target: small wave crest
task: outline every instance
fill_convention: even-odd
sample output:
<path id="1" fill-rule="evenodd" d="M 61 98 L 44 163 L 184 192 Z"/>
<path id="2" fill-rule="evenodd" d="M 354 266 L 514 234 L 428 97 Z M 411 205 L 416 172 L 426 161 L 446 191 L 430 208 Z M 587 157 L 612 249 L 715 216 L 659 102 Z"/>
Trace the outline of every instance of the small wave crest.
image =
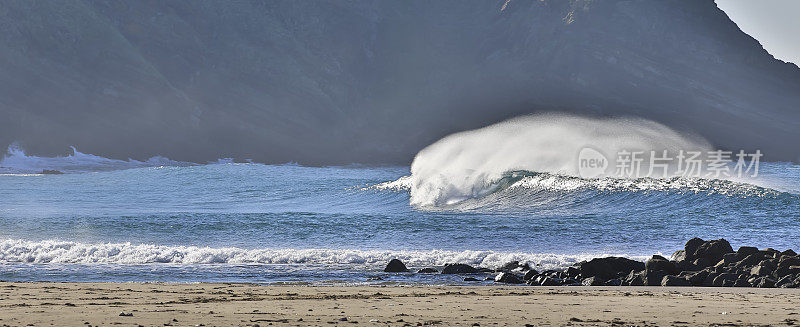
<path id="1" fill-rule="evenodd" d="M 14 240 L 2 240 L 0 244 L 0 262 L 7 263 L 97 264 L 150 264 L 157 263 L 180 264 L 344 264 L 380 267 L 393 258 L 398 258 L 411 267 L 440 266 L 449 263 L 463 263 L 482 267 L 497 268 L 510 261 L 518 261 L 543 269 L 563 268 L 578 262 L 596 257 L 606 256 L 609 254 L 585 255 L 570 255 L 485 251 L 452 251 L 442 250 L 420 251 L 396 251 L 341 249 L 245 249 L 232 247 L 222 248 L 187 246 L 169 246 L 146 244 L 116 243 L 84 243 L 54 240 L 36 241 Z"/>
<path id="2" fill-rule="evenodd" d="M 80 152 L 75 147 L 71 147 L 73 153 L 67 156 L 45 157 L 29 155 L 17 144 L 11 144 L 0 162 L 0 174 L 37 174 L 47 170 L 65 173 L 75 173 L 120 170 L 135 168 L 169 166 L 189 166 L 193 163 L 172 160 L 161 156 L 156 156 L 144 161 L 130 159 L 126 160 L 117 160 Z"/>

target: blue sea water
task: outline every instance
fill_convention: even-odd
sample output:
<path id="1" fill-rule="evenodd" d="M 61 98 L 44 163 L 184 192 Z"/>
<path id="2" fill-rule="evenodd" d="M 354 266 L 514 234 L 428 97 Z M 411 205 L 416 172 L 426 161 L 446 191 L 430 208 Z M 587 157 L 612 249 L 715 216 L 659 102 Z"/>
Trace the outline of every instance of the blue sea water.
<path id="1" fill-rule="evenodd" d="M 434 267 L 456 262 L 494 268 L 515 259 L 543 269 L 565 267 L 590 257 L 620 255 L 641 259 L 658 253 L 668 256 L 691 237 L 726 238 L 736 247 L 744 245 L 800 250 L 800 166 L 787 163 L 762 163 L 761 176 L 752 183 L 713 180 L 651 179 L 599 181 L 535 172 L 511 172 L 485 195 L 441 206 L 410 205 L 409 189 L 403 185 L 403 177 L 409 175 L 409 167 L 321 167 L 228 163 L 196 165 L 168 161 L 134 162 L 109 161 L 99 166 L 97 157 L 78 158 L 78 152 L 65 163 L 61 157 L 62 175 L 31 174 L 48 165 L 28 167 L 28 172 L 0 166 L 0 222 L 0 281 L 101 281 L 230 282 L 344 284 L 375 283 L 460 283 L 460 276 L 382 273 L 382 267 L 392 258 L 401 258 L 411 268 Z"/>

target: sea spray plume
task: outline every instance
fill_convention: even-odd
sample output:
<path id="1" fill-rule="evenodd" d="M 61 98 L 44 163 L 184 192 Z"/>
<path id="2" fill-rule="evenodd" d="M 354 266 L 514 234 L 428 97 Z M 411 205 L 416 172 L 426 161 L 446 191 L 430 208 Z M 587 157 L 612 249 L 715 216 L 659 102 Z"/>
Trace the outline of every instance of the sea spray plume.
<path id="1" fill-rule="evenodd" d="M 674 155 L 679 151 L 707 151 L 712 148 L 705 139 L 691 135 L 684 135 L 656 122 L 635 118 L 593 118 L 559 114 L 541 114 L 516 118 L 475 130 L 457 133 L 446 137 L 423 149 L 416 155 L 412 164 L 409 185 L 411 205 L 424 206 L 447 205 L 493 192 L 504 173 L 522 171 L 578 176 L 578 155 L 582 148 L 591 147 L 612 161 L 619 151 L 668 151 Z M 642 162 L 642 168 L 646 173 L 647 163 Z"/>

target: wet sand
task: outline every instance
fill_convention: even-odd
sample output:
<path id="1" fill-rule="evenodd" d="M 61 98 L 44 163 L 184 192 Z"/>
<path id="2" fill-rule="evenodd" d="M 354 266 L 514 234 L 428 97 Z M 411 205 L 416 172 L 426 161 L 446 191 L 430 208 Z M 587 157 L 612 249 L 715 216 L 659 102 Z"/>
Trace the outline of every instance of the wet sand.
<path id="1" fill-rule="evenodd" d="M 589 325 L 670 325 L 674 326 L 707 325 L 741 326 L 748 325 L 795 325 L 800 323 L 800 289 L 686 288 L 658 287 L 584 287 L 392 286 L 316 287 L 302 286 L 264 286 L 245 284 L 82 283 L 4 283 L 0 284 L 0 326 L 105 326 L 112 325 L 135 326 L 201 326 L 336 325 L 355 326 L 372 325 L 413 326 L 425 325 L 460 326 Z"/>

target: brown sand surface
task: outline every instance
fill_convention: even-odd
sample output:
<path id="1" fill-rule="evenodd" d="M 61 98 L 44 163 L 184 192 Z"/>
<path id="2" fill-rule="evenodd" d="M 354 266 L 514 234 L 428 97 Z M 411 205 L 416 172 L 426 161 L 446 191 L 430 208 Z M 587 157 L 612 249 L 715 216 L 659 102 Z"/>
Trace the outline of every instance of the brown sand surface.
<path id="1" fill-rule="evenodd" d="M 238 284 L 86 283 L 5 283 L 0 283 L 0 326 L 138 326 L 295 326 L 300 325 L 323 326 L 415 326 L 424 325 L 459 326 L 590 325 L 611 326 L 652 325 L 675 326 L 706 325 L 734 326 L 747 325 L 768 325 L 783 326 L 800 324 L 800 289 L 689 288 L 649 287 L 582 287 L 396 286 L 355 286 L 351 287 L 299 286 L 266 286 Z M 120 316 L 121 311 L 133 316 Z"/>

